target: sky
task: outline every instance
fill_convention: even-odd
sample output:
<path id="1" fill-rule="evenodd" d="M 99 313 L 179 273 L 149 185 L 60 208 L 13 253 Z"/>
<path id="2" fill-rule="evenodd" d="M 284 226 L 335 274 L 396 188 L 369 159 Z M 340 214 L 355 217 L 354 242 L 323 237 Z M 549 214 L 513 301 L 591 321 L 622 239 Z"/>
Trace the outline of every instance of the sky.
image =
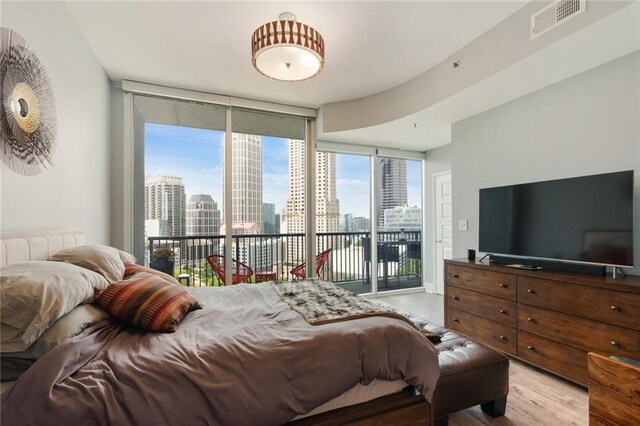
<path id="1" fill-rule="evenodd" d="M 218 204 L 218 208 L 222 210 L 222 163 L 224 132 L 212 130 L 147 123 L 145 127 L 145 175 L 157 176 L 164 175 L 182 177 L 187 197 L 195 194 L 210 194 Z M 369 205 L 370 195 L 370 157 L 344 154 L 337 154 L 336 184 L 341 214 L 350 213 L 356 216 L 370 217 Z M 276 213 L 281 213 L 288 196 L 288 139 L 263 136 L 263 202 L 276 204 Z M 420 206 L 420 162 L 407 160 L 407 183 L 408 205 L 413 206 Z"/>

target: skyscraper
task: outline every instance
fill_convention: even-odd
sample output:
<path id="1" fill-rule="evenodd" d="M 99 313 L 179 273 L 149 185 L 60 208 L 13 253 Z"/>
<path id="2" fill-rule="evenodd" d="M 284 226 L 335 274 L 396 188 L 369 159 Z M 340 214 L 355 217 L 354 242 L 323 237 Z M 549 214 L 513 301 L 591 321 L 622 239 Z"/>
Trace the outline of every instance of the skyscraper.
<path id="1" fill-rule="evenodd" d="M 304 203 L 305 185 L 304 175 L 305 177 L 305 152 L 304 141 L 298 140 L 290 139 L 288 143 L 289 155 L 288 169 L 289 173 L 288 192 L 288 197 L 283 210 L 281 218 L 281 229 L 282 233 L 305 233 Z"/>
<path id="2" fill-rule="evenodd" d="M 186 206 L 186 235 L 191 236 L 214 235 L 218 235 L 220 230 L 220 211 L 216 203 L 210 195 L 206 194 L 197 194 L 189 197 Z"/>
<path id="3" fill-rule="evenodd" d="M 339 232 L 340 228 L 340 221 L 339 202 L 337 198 L 336 187 L 336 154 L 324 152 L 316 152 L 316 230 L 318 233 L 329 232 Z"/>
<path id="4" fill-rule="evenodd" d="M 405 206 L 407 203 L 407 188 L 406 165 L 406 160 L 393 158 L 378 158 L 377 161 L 378 174 L 376 182 L 376 190 L 377 200 L 376 205 L 377 223 L 380 230 L 384 230 L 384 211 L 399 206 Z"/>
<path id="5" fill-rule="evenodd" d="M 232 138 L 232 212 L 232 223 L 255 223 L 259 234 L 262 229 L 263 213 L 262 215 L 263 202 L 262 147 L 261 137 L 256 135 L 233 133 Z M 223 205 L 226 203 L 223 190 Z M 227 218 L 222 217 L 226 226 Z M 224 187 L 224 173 L 223 175 L 223 189 Z"/>
<path id="6" fill-rule="evenodd" d="M 160 234 L 156 236 L 184 236 L 186 229 L 186 198 L 184 186 L 180 177 L 166 176 L 147 176 L 145 179 L 145 225 L 149 225 L 147 232 L 147 236 L 153 236 L 151 232 Z"/>
<path id="7" fill-rule="evenodd" d="M 334 153 L 316 152 L 316 232 L 338 232 L 340 219 L 339 210 L 339 201 L 336 194 L 336 157 Z M 283 233 L 301 233 L 305 232 L 304 204 L 305 200 L 305 157 L 304 140 L 289 140 L 289 192 L 282 216 Z"/>
<path id="8" fill-rule="evenodd" d="M 275 204 L 271 203 L 263 203 L 263 232 L 267 234 L 271 234 L 276 232 L 276 223 Z"/>

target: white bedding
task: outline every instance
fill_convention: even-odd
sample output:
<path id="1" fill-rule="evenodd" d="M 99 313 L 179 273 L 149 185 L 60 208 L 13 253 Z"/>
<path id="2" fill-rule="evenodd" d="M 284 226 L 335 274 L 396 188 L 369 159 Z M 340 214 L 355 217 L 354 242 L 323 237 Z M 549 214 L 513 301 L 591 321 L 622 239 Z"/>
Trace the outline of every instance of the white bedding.
<path id="1" fill-rule="evenodd" d="M 304 415 L 297 416 L 295 419 L 299 419 L 332 410 L 362 403 L 399 392 L 409 385 L 400 379 L 392 382 L 374 379 L 369 385 L 358 384 L 339 396 L 325 403 Z"/>

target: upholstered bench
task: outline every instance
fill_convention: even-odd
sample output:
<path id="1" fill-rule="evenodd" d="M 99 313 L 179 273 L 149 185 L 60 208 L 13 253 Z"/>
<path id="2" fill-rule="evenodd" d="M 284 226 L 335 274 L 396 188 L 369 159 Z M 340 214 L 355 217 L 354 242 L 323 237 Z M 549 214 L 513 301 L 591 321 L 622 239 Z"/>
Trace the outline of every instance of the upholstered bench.
<path id="1" fill-rule="evenodd" d="M 507 395 L 509 391 L 509 358 L 501 353 L 445 328 L 430 322 L 416 315 L 401 311 L 413 322 L 431 332 L 441 336 L 441 341 L 435 345 L 439 357 L 440 375 L 433 398 L 434 417 L 436 426 L 447 426 L 449 414 L 475 406 L 480 405 L 482 410 L 493 417 L 499 417 L 505 414 Z M 385 306 L 391 306 L 387 303 L 376 301 L 376 303 Z"/>
<path id="2" fill-rule="evenodd" d="M 509 358 L 503 354 L 440 326 L 427 322 L 425 328 L 442 336 L 441 342 L 435 345 L 438 352 L 441 373 L 433 398 L 435 425 L 440 426 L 447 426 L 449 414 L 481 404 L 481 409 L 492 417 L 498 417 L 504 415 L 506 407 L 507 395 L 509 391 Z"/>

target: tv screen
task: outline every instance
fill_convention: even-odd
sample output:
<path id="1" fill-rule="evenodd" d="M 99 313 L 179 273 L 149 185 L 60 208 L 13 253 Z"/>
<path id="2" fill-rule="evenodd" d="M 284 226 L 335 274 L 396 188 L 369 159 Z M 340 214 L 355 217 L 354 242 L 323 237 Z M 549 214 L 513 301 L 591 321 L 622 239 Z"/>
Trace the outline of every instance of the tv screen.
<path id="1" fill-rule="evenodd" d="M 479 251 L 492 254 L 633 267 L 633 171 L 620 172 L 524 184 L 480 189 L 479 234 Z"/>

